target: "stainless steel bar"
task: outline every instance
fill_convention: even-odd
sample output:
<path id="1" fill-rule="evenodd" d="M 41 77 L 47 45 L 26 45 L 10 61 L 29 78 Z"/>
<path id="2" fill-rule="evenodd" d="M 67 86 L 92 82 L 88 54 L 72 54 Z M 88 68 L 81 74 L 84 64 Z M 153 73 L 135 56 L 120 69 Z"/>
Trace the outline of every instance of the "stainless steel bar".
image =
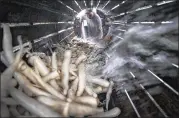
<path id="1" fill-rule="evenodd" d="M 87 7 L 86 1 L 84 0 L 85 7 Z"/>
<path id="2" fill-rule="evenodd" d="M 167 87 L 178 96 L 179 96 L 179 91 L 178 93 L 175 89 L 165 82 L 159 77 L 151 71 L 149 69 L 148 72 L 149 72 L 154 76 Z"/>
<path id="3" fill-rule="evenodd" d="M 93 7 L 93 0 L 91 0 L 91 7 Z"/>
<path id="4" fill-rule="evenodd" d="M 82 9 L 81 7 L 76 0 L 74 0 L 75 3 L 79 8 L 81 11 Z"/>
<path id="5" fill-rule="evenodd" d="M 117 36 L 116 37 L 122 40 L 124 39 L 124 38 Z"/>
<path id="6" fill-rule="evenodd" d="M 72 35 L 74 32 L 73 30 L 69 35 L 65 36 L 62 40 L 59 41 L 61 42 Z"/>
<path id="7" fill-rule="evenodd" d="M 126 30 L 120 29 L 115 29 L 123 32 L 126 32 Z"/>
<path id="8" fill-rule="evenodd" d="M 124 24 L 126 23 L 114 22 L 106 22 L 107 25 L 116 25 L 129 26 L 129 27 L 132 26 L 134 25 Z"/>
<path id="9" fill-rule="evenodd" d="M 179 68 L 179 66 L 173 63 L 172 64 L 173 66 L 177 68 Z"/>
<path id="10" fill-rule="evenodd" d="M 34 43 L 36 43 L 43 40 L 44 39 L 54 36 L 58 35 L 59 34 L 72 29 L 74 27 L 69 27 L 69 28 L 58 31 L 54 33 L 49 34 L 47 35 L 34 40 Z"/>
<path id="11" fill-rule="evenodd" d="M 28 26 L 32 26 L 41 25 L 45 25 L 58 24 L 73 24 L 73 22 L 71 21 L 67 22 L 43 22 L 29 23 L 4 23 L 10 25 L 8 26 L 10 27 L 15 27 Z M 0 27 L 1 29 L 2 27 L 2 25 L 1 24 L 4 24 L 2 23 L 0 23 Z"/>
<path id="12" fill-rule="evenodd" d="M 18 2 L 18 1 L 10 1 L 10 3 L 14 3 L 15 4 L 23 6 L 30 7 L 36 9 L 44 10 L 52 13 L 59 14 L 59 15 L 70 16 L 66 14 L 51 8 L 49 8 L 43 5 L 42 7 L 42 4 L 41 5 L 39 3 L 35 3 L 35 4 L 33 3 L 32 4 L 29 3 L 29 4 L 28 3 Z M 37 4 L 35 5 L 35 4 Z M 33 1 L 34 2 L 34 1 Z M 36 6 L 37 5 L 37 6 Z"/>
<path id="13" fill-rule="evenodd" d="M 110 0 L 108 0 L 104 6 L 103 5 L 102 11 L 110 2 Z"/>
<path id="14" fill-rule="evenodd" d="M 148 25 L 153 24 L 171 24 L 175 22 L 171 21 L 163 21 L 159 22 L 149 21 L 144 21 L 142 22 L 137 21 L 133 22 L 130 23 L 134 24 L 150 24 Z"/>
<path id="15" fill-rule="evenodd" d="M 69 9 L 75 13 L 79 13 L 78 12 L 69 6 L 64 3 L 60 0 L 56 0 L 59 2 L 63 5 L 67 7 Z"/>
<path id="16" fill-rule="evenodd" d="M 74 27 L 69 27 L 69 28 L 61 30 L 57 32 L 49 34 L 45 36 L 41 37 L 37 39 L 34 39 L 34 43 L 36 43 L 43 40 L 44 39 L 54 36 L 58 35 L 59 34 L 72 29 Z M 13 52 L 18 51 L 20 48 L 19 44 L 18 46 L 13 47 Z M 32 42 L 27 42 L 22 45 L 25 46 L 25 47 L 30 45 L 31 43 Z M 2 51 L 0 54 L 1 54 L 4 52 Z"/>
<path id="17" fill-rule="evenodd" d="M 126 89 L 125 88 L 125 92 L 133 108 L 138 118 L 142 118 L 141 117 L 138 111 L 130 97 Z"/>
<path id="18" fill-rule="evenodd" d="M 96 9 L 97 9 L 101 1 L 102 0 L 99 0 L 97 4 Z"/>
<path id="19" fill-rule="evenodd" d="M 124 1 L 116 5 L 107 12 L 108 13 L 117 8 L 121 5 L 125 3 L 127 0 Z"/>
<path id="20" fill-rule="evenodd" d="M 176 0 L 170 0 L 166 1 L 164 3 L 164 1 L 156 3 L 155 5 L 149 5 L 142 7 L 136 9 L 132 11 L 128 11 L 124 13 L 121 13 L 117 15 L 113 16 L 110 17 L 113 18 L 119 17 L 119 16 L 128 14 L 133 13 L 144 10 L 152 8 L 153 6 L 157 6 L 164 5 L 170 3 L 178 1 Z"/>
<path id="21" fill-rule="evenodd" d="M 155 105 L 164 116 L 165 118 L 169 117 L 168 116 L 164 111 L 155 100 L 145 88 L 141 83 L 140 86 L 142 89 L 142 91 L 143 89 L 146 94 Z"/>
<path id="22" fill-rule="evenodd" d="M 135 77 L 135 76 L 130 70 L 130 74 L 131 74 L 134 79 Z"/>

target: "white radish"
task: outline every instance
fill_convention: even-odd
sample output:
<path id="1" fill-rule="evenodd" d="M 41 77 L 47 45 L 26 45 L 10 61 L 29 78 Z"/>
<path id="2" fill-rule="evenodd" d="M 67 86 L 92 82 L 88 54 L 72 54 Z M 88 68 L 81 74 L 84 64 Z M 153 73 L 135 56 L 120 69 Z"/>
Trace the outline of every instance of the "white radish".
<path id="1" fill-rule="evenodd" d="M 68 91 L 67 97 L 71 99 L 72 101 L 74 99 L 76 92 L 78 88 L 78 80 L 79 82 L 78 78 L 74 80 L 71 85 L 70 89 Z"/>
<path id="2" fill-rule="evenodd" d="M 19 84 L 18 90 L 22 92 L 23 90 L 23 89 Z M 14 87 L 14 86 L 13 85 L 13 87 Z"/>
<path id="3" fill-rule="evenodd" d="M 74 76 L 78 76 L 77 75 L 75 72 L 79 70 L 77 69 L 75 64 L 70 64 L 70 74 Z"/>
<path id="4" fill-rule="evenodd" d="M 77 74 L 72 70 L 70 70 L 70 75 L 78 77 L 77 76 Z"/>
<path id="5" fill-rule="evenodd" d="M 32 96 L 34 94 L 27 88 L 27 86 L 26 86 L 27 84 L 26 83 L 28 83 L 24 80 L 24 78 L 27 78 L 23 75 L 21 73 L 17 72 L 14 73 L 14 76 L 18 82 L 19 86 L 18 90 L 22 92 L 22 90 L 24 91 L 25 94 L 27 94 L 28 96 Z M 27 80 L 27 79 L 26 80 Z"/>
<path id="6" fill-rule="evenodd" d="M 41 103 L 32 98 L 29 97 L 21 92 L 14 88 L 10 88 L 10 93 L 13 98 L 22 106 L 26 109 L 33 114 L 34 114 L 40 117 L 60 117 L 60 115 L 54 111 L 52 109 Z"/>
<path id="7" fill-rule="evenodd" d="M 26 76 L 29 80 L 35 84 L 37 84 L 37 81 L 31 73 L 33 73 L 30 71 L 33 71 L 24 61 L 20 61 L 22 62 L 19 62 L 19 64 L 17 68 L 17 71 L 21 72 L 22 74 Z M 34 72 L 34 73 L 35 73 L 36 72 Z"/>
<path id="8" fill-rule="evenodd" d="M 31 114 L 27 111 L 25 111 L 24 115 L 27 117 L 31 116 L 29 115 Z"/>
<path id="9" fill-rule="evenodd" d="M 17 86 L 18 83 L 17 82 L 15 79 L 12 79 L 10 82 L 10 86 L 14 86 L 13 87 Z"/>
<path id="10" fill-rule="evenodd" d="M 24 88 L 23 86 L 23 89 L 28 96 L 33 96 L 31 95 L 29 94 L 33 94 L 37 96 L 42 95 L 50 97 L 52 97 L 52 95 L 36 87 L 31 84 L 25 76 L 22 76 L 20 79 L 24 82 L 25 86 Z"/>
<path id="11" fill-rule="evenodd" d="M 1 96 L 6 96 L 7 95 L 7 91 L 9 84 L 10 79 L 12 79 L 13 74 L 17 66 L 21 59 L 23 51 L 22 42 L 23 41 L 19 38 L 18 37 L 18 41 L 21 47 L 19 52 L 17 54 L 13 63 L 11 63 L 11 64 L 1 75 Z M 11 82 L 10 84 L 12 84 Z"/>
<path id="12" fill-rule="evenodd" d="M 21 115 L 25 113 L 24 112 L 26 111 L 26 109 L 19 105 L 17 106 L 17 110 Z"/>
<path id="13" fill-rule="evenodd" d="M 70 71 L 69 67 L 71 58 L 71 51 L 70 50 L 66 50 L 64 54 L 64 58 L 62 66 L 62 85 L 64 86 L 62 86 L 64 90 L 63 93 L 65 95 L 66 95 L 69 88 L 69 69 Z"/>
<path id="14" fill-rule="evenodd" d="M 60 87 L 57 83 L 56 80 L 51 80 L 50 83 L 51 86 L 58 91 L 62 89 Z"/>
<path id="15" fill-rule="evenodd" d="M 51 60 L 52 64 L 52 71 L 56 71 L 57 73 L 58 69 L 57 62 L 56 52 L 53 52 L 52 57 L 52 62 Z M 55 88 L 57 90 L 59 90 L 60 89 L 55 79 L 56 77 L 52 79 L 50 78 L 49 82 L 51 86 Z M 52 73 L 50 76 L 53 77 Z M 54 74 L 58 74 L 56 73 L 55 73 Z M 57 75 L 55 75 L 53 75 L 55 76 Z M 49 74 L 48 73 L 48 75 L 49 75 Z M 57 76 L 57 77 L 58 77 L 59 76 Z"/>
<path id="16" fill-rule="evenodd" d="M 74 64 L 70 64 L 70 70 L 75 71 L 77 71 L 77 66 Z"/>
<path id="17" fill-rule="evenodd" d="M 46 54 L 41 52 L 33 52 L 32 55 L 37 56 L 38 56 L 43 59 L 46 58 Z"/>
<path id="18" fill-rule="evenodd" d="M 75 63 L 76 65 L 80 65 L 79 64 L 87 59 L 87 56 L 83 54 L 79 56 Z"/>
<path id="19" fill-rule="evenodd" d="M 78 78 L 79 80 L 78 85 L 77 96 L 81 96 L 83 94 L 86 84 L 86 80 L 85 67 L 84 63 L 80 63 L 78 66 Z"/>
<path id="20" fill-rule="evenodd" d="M 4 53 L 0 53 L 1 59 L 1 60 L 5 65 L 7 68 L 9 65 L 9 64 L 6 58 Z"/>
<path id="21" fill-rule="evenodd" d="M 74 103 L 73 102 L 69 105 L 69 109 L 68 112 L 69 116 L 73 116 L 82 117 L 86 116 L 91 115 L 105 111 L 102 109 L 104 108 L 97 108 L 91 107 L 87 105 L 80 104 Z"/>
<path id="22" fill-rule="evenodd" d="M 91 106 L 92 107 L 97 107 L 99 103 L 99 100 L 98 99 L 91 96 L 82 96 L 78 97 L 75 97 L 74 101 L 78 103 L 79 103 Z"/>
<path id="23" fill-rule="evenodd" d="M 20 71 L 21 72 L 28 77 L 30 76 L 34 78 L 32 79 L 34 79 L 47 91 L 53 95 L 54 95 L 59 98 L 63 100 L 66 98 L 61 94 L 61 93 L 56 90 L 51 86 L 47 83 L 44 82 L 41 77 L 36 74 L 24 61 L 23 64 L 19 65 Z"/>
<path id="24" fill-rule="evenodd" d="M 35 93 L 34 94 L 32 90 L 31 90 L 27 87 L 28 88 L 23 88 L 23 92 L 30 97 L 32 97 Z"/>
<path id="25" fill-rule="evenodd" d="M 44 87 L 39 86 L 41 85 L 32 84 L 32 86 L 37 88 L 45 90 L 42 88 Z"/>
<path id="26" fill-rule="evenodd" d="M 110 86 L 109 84 L 108 90 L 106 94 L 106 110 L 108 110 L 108 107 L 110 99 L 112 92 L 114 84 L 113 81 L 110 81 Z"/>
<path id="27" fill-rule="evenodd" d="M 54 97 L 52 95 L 42 90 L 32 86 L 28 85 L 28 87 L 30 90 L 31 91 L 37 96 L 42 95 L 50 97 Z"/>
<path id="28" fill-rule="evenodd" d="M 15 105 L 15 106 L 19 104 L 19 103 L 16 102 L 13 98 L 7 97 L 2 97 L 1 99 L 1 103 L 2 102 L 7 105 Z"/>
<path id="29" fill-rule="evenodd" d="M 77 77 L 76 76 L 72 76 L 68 79 L 71 81 L 75 80 Z"/>
<path id="30" fill-rule="evenodd" d="M 100 86 L 98 86 L 94 88 L 93 87 L 93 91 L 98 94 L 102 92 L 103 90 L 104 89 Z"/>
<path id="31" fill-rule="evenodd" d="M 57 63 L 58 68 L 60 68 L 62 66 L 62 62 L 60 58 L 59 60 L 58 58 Z"/>
<path id="32" fill-rule="evenodd" d="M 52 60 L 50 56 L 46 56 L 43 58 L 44 62 L 47 62 L 45 64 L 49 67 L 51 67 Z"/>
<path id="33" fill-rule="evenodd" d="M 61 114 L 65 117 L 72 116 L 82 117 L 88 115 L 90 115 L 98 113 L 103 112 L 103 109 L 101 108 L 96 108 L 81 104 L 71 102 L 69 103 L 61 100 L 57 100 L 42 96 L 40 96 L 36 99 L 39 101 L 51 107 Z"/>
<path id="34" fill-rule="evenodd" d="M 24 94 L 16 89 L 12 87 L 12 88 L 9 89 L 10 95 L 23 106 L 32 113 L 36 114 L 37 116 L 46 117 L 59 117 L 61 116 L 44 105 L 29 97 Z M 3 36 L 8 38 L 3 38 L 3 47 L 6 47 L 4 48 L 3 48 L 5 53 L 7 53 L 7 55 L 5 54 L 7 59 L 9 63 L 12 63 L 14 59 L 13 60 L 12 46 L 12 42 L 10 31 L 11 30 L 7 29 L 7 31 L 5 30 L 6 26 L 2 28 L 4 28 L 4 35 L 9 35 L 7 36 Z M 5 107 L 1 105 L 1 114 L 2 112 L 1 116 L 8 117 L 9 117 L 9 112 L 6 106 Z M 20 75 L 22 74 L 15 72 L 14 76 L 20 85 L 22 86 L 24 85 L 22 81 L 18 78 L 22 76 Z M 9 27 L 7 26 L 8 29 Z M 11 56 L 6 56 L 9 55 Z M 3 108 L 3 112 L 2 110 Z"/>
<path id="35" fill-rule="evenodd" d="M 43 81 L 47 82 L 53 79 L 55 80 L 56 78 L 60 78 L 60 75 L 58 71 L 54 71 L 50 73 L 41 79 L 43 79 Z"/>
<path id="36" fill-rule="evenodd" d="M 95 78 L 90 78 L 92 79 L 87 79 L 87 80 L 89 83 L 93 83 L 99 85 L 103 87 L 107 87 L 105 88 L 109 87 L 109 82 L 106 80 L 98 78 L 99 79 Z"/>
<path id="37" fill-rule="evenodd" d="M 57 61 L 56 52 L 53 52 L 52 57 L 52 71 L 56 71 L 58 68 Z"/>
<path id="38" fill-rule="evenodd" d="M 52 71 L 57 71 L 58 69 L 57 61 L 56 52 L 53 52 L 52 57 Z M 56 78 L 52 79 L 49 81 L 50 85 L 56 89 L 56 90 L 60 90 L 60 89 L 55 79 Z"/>
<path id="39" fill-rule="evenodd" d="M 17 111 L 17 107 L 15 106 L 10 106 L 9 110 L 11 114 L 15 117 L 18 117 L 22 115 Z"/>
<path id="40" fill-rule="evenodd" d="M 39 71 L 37 67 L 38 66 L 34 66 L 34 70 L 37 75 L 40 75 Z"/>
<path id="41" fill-rule="evenodd" d="M 99 113 L 95 115 L 89 116 L 90 117 L 95 117 L 95 118 L 99 117 L 103 118 L 106 117 L 110 118 L 115 117 L 117 117 L 119 114 L 120 116 L 121 110 L 117 107 L 114 108 L 108 111 Z"/>
<path id="42" fill-rule="evenodd" d="M 98 86 L 92 89 L 96 94 L 104 93 L 107 92 L 108 88 L 100 87 L 102 86 Z"/>
<path id="43" fill-rule="evenodd" d="M 36 65 L 36 69 L 37 68 L 39 73 L 40 73 L 41 76 L 45 76 L 49 74 L 50 71 L 49 70 L 46 66 L 46 64 L 37 56 L 33 56 L 29 57 L 28 61 L 31 65 L 35 67 Z"/>
<path id="44" fill-rule="evenodd" d="M 6 24 L 2 24 L 3 30 L 3 46 L 2 44 L 3 48 L 3 51 L 4 49 L 6 59 L 7 59 L 9 64 L 12 64 L 14 60 L 14 57 L 12 45 L 12 36 L 10 31 L 10 27 Z"/>
<path id="45" fill-rule="evenodd" d="M 87 94 L 96 98 L 97 98 L 97 94 L 88 86 L 87 87 L 86 85 L 85 90 Z"/>

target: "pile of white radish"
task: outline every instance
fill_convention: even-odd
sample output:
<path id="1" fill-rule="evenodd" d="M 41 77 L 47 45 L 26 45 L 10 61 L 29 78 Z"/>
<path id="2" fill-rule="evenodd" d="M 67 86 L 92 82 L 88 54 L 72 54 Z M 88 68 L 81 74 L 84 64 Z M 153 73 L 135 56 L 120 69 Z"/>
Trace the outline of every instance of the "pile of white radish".
<path id="1" fill-rule="evenodd" d="M 12 116 L 19 117 L 29 116 L 48 117 L 70 117 L 68 116 L 81 117 L 87 116 L 92 117 L 114 117 L 118 116 L 121 112 L 119 108 L 115 108 L 105 112 L 103 108 L 99 107 L 99 103 L 98 94 L 102 92 L 106 92 L 106 109 L 108 110 L 108 106 L 114 83 L 103 79 L 97 78 L 86 78 L 85 67 L 85 61 L 87 60 L 87 56 L 83 53 L 79 52 L 78 49 L 73 47 L 63 51 L 63 54 L 57 52 L 53 52 L 52 56 L 47 56 L 43 53 L 33 52 L 26 51 L 26 55 L 27 61 L 23 60 L 22 57 L 25 53 L 22 45 L 22 41 L 20 36 L 18 36 L 18 41 L 22 48 L 15 54 L 13 53 L 12 48 L 12 38 L 9 26 L 3 23 L 3 47 L 4 53 L 0 55 L 3 59 L 3 63 L 8 67 L 1 75 L 1 116 L 4 117 Z"/>

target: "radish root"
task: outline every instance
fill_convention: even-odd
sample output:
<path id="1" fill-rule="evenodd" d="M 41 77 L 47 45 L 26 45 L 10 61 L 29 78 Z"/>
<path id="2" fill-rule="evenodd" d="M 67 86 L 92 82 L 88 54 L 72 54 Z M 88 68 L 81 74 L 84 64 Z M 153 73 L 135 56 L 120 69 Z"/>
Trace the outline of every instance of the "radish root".
<path id="1" fill-rule="evenodd" d="M 7 59 L 9 64 L 13 63 L 14 59 L 14 57 L 12 45 L 12 36 L 10 31 L 10 27 L 6 24 L 2 24 L 3 30 L 3 49 L 5 53 L 6 59 Z"/>
<path id="2" fill-rule="evenodd" d="M 40 96 L 36 99 L 43 103 L 49 106 L 57 111 L 65 117 L 72 116 L 77 116 L 82 117 L 88 115 L 90 115 L 98 113 L 103 112 L 103 109 L 101 108 L 96 108 L 85 105 L 80 104 L 71 102 L 70 103 L 59 100 L 51 99 L 47 97 L 41 96 Z"/>
<path id="3" fill-rule="evenodd" d="M 113 83 L 102 79 L 96 79 L 101 77 L 99 76 L 94 77 L 88 74 L 86 76 L 85 63 L 87 57 L 84 52 L 79 50 L 81 44 L 78 46 L 76 43 L 75 45 L 67 44 L 67 48 L 62 49 L 62 51 L 60 46 L 56 51 L 52 53 L 52 56 L 48 56 L 44 53 L 36 52 L 31 52 L 31 50 L 23 47 L 29 43 L 22 44 L 21 36 L 17 37 L 20 47 L 16 46 L 13 54 L 12 48 L 12 38 L 9 26 L 7 24 L 3 24 L 3 49 L 5 51 L 1 53 L 1 58 L 3 62 L 8 68 L 2 73 L 1 78 L 1 106 L 4 110 L 3 116 L 8 116 L 12 115 L 16 117 L 30 117 L 34 116 L 43 117 L 60 117 L 61 115 L 64 117 L 72 116 L 77 117 L 82 117 L 91 115 L 94 116 L 108 116 L 112 117 L 118 115 L 120 110 L 116 108 L 110 111 L 104 112 L 103 108 L 99 108 L 100 102 L 97 94 L 104 92 L 107 92 L 106 97 L 106 108 L 108 111 L 108 105 L 112 91 Z M 21 57 L 26 53 L 27 60 Z M 7 97 L 9 93 L 11 97 Z M 21 106 L 21 110 L 17 109 Z M 58 61 L 56 60 L 58 55 Z"/>
<path id="4" fill-rule="evenodd" d="M 17 66 L 21 59 L 23 51 L 22 42 L 21 38 L 20 37 L 19 35 L 18 38 L 19 36 L 18 41 L 21 46 L 20 50 L 17 54 L 15 58 L 14 62 L 12 62 L 12 63 L 1 75 L 1 96 L 7 96 L 7 89 L 9 85 L 8 84 L 10 83 L 8 83 L 10 79 L 12 79 L 13 74 Z"/>
<path id="5" fill-rule="evenodd" d="M 66 95 L 69 88 L 69 68 L 71 57 L 71 52 L 72 51 L 69 50 L 65 51 L 64 56 L 64 58 L 62 66 L 62 84 L 64 89 L 63 94 Z"/>
<path id="6" fill-rule="evenodd" d="M 99 113 L 95 115 L 89 116 L 92 117 L 102 117 L 100 118 L 108 117 L 112 118 L 113 117 L 117 117 L 121 112 L 121 110 L 117 107 L 114 108 L 110 110 L 105 112 Z"/>
<path id="7" fill-rule="evenodd" d="M 60 115 L 59 114 L 52 110 L 48 107 L 43 104 L 40 103 L 34 99 L 29 97 L 21 92 L 14 88 L 11 88 L 10 91 L 12 97 L 20 104 L 29 111 L 34 114 L 40 117 L 60 117 Z"/>
<path id="8" fill-rule="evenodd" d="M 93 78 L 89 79 L 88 80 L 89 83 L 93 83 L 99 85 L 103 87 L 107 87 L 105 88 L 109 87 L 109 82 L 107 80 L 101 79 L 97 78 L 99 79 Z"/>
<path id="9" fill-rule="evenodd" d="M 77 96 L 81 96 L 83 94 L 86 84 L 86 78 L 85 71 L 85 67 L 84 63 L 81 63 L 80 65 L 79 63 L 78 70 L 79 81 L 78 85 Z"/>
<path id="10" fill-rule="evenodd" d="M 31 65 L 35 67 L 35 65 L 37 69 L 41 76 L 45 76 L 49 74 L 50 72 L 43 61 L 37 56 L 31 56 L 33 57 L 29 57 L 28 61 Z"/>
<path id="11" fill-rule="evenodd" d="M 114 84 L 111 80 L 110 82 L 110 86 L 109 84 L 108 90 L 106 94 L 106 108 L 108 111 L 108 107 L 110 99 L 112 92 Z"/>

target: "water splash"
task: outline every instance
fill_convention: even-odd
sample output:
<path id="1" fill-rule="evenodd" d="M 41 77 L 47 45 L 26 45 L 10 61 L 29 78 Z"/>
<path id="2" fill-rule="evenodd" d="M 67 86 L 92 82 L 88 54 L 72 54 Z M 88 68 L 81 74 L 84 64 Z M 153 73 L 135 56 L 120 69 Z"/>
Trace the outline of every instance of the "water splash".
<path id="1" fill-rule="evenodd" d="M 119 82 L 121 80 L 126 80 L 126 76 L 129 80 L 128 76 L 130 71 L 135 72 L 135 76 L 141 79 L 140 83 L 142 81 L 146 83 L 151 84 L 152 78 L 146 71 L 147 68 L 149 68 L 154 72 L 162 77 L 168 76 L 174 78 L 178 76 L 176 68 L 173 68 L 172 63 L 174 63 L 178 64 L 177 51 L 178 53 L 178 37 L 176 36 L 172 39 L 169 38 L 164 35 L 169 34 L 173 35 L 173 31 L 174 32 L 178 34 L 178 22 L 175 20 L 173 20 L 173 24 L 168 24 L 156 26 L 136 25 L 128 29 L 124 34 L 124 39 L 119 41 L 109 48 L 107 52 L 110 56 L 110 57 L 104 69 L 103 74 L 108 76 L 108 77 L 113 79 L 114 81 Z M 142 70 L 143 72 L 140 71 Z"/>

